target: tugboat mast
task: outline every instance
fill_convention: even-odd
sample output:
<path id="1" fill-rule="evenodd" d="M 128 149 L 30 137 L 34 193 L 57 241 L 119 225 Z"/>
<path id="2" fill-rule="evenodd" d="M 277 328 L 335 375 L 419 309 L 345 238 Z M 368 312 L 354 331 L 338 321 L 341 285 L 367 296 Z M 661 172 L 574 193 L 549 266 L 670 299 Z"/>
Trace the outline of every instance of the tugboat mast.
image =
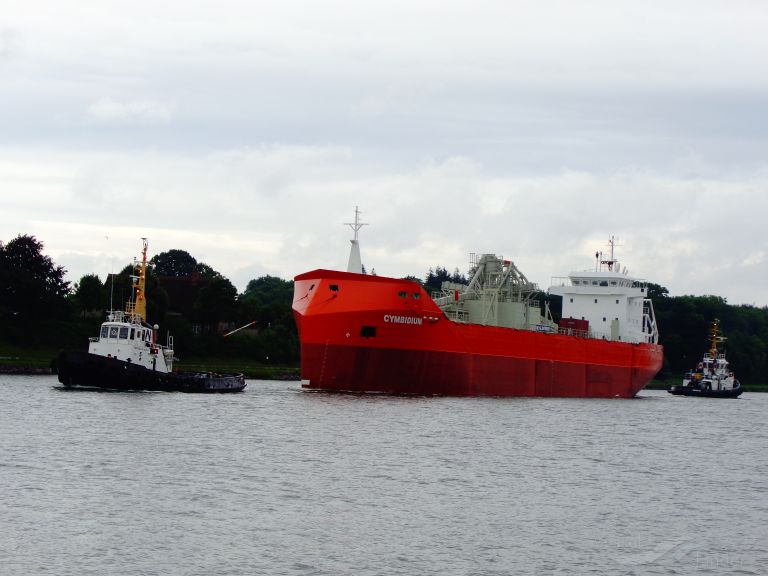
<path id="1" fill-rule="evenodd" d="M 138 270 L 138 275 L 133 275 L 130 277 L 134 280 L 133 299 L 126 303 L 126 314 L 130 317 L 136 317 L 145 323 L 147 317 L 146 310 L 146 279 L 147 257 L 148 243 L 147 238 L 142 238 L 143 245 L 141 262 L 134 265 Z"/>
<path id="2" fill-rule="evenodd" d="M 145 295 L 146 287 L 146 279 L 147 257 L 148 242 L 147 238 L 142 238 L 143 247 L 142 252 L 142 260 L 139 269 L 139 276 L 136 297 L 136 314 L 140 316 L 141 320 L 146 322 L 147 317 L 146 310 L 146 299 Z"/>
<path id="3" fill-rule="evenodd" d="M 714 359 L 716 359 L 718 354 L 718 344 L 724 341 L 725 337 L 719 335 L 719 319 L 714 319 L 710 332 L 710 356 Z"/>

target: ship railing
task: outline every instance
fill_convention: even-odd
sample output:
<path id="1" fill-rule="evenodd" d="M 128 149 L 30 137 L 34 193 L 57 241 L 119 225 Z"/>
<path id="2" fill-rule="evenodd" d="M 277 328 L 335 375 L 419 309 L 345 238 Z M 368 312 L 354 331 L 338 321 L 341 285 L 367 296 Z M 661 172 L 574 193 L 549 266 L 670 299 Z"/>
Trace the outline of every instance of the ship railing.
<path id="1" fill-rule="evenodd" d="M 107 320 L 113 322 L 125 322 L 125 313 L 121 310 L 110 310 L 107 315 Z"/>
<path id="2" fill-rule="evenodd" d="M 446 317 L 453 321 L 467 323 L 469 322 L 469 313 L 467 310 L 458 308 L 447 308 L 442 311 L 445 313 Z"/>
<path id="3" fill-rule="evenodd" d="M 620 341 L 622 338 L 614 338 L 610 332 L 598 331 L 590 329 L 590 338 L 592 339 L 612 341 Z"/>
<path id="4" fill-rule="evenodd" d="M 571 328 L 562 327 L 558 329 L 558 334 L 562 335 L 573 336 L 581 338 L 589 338 L 589 330 L 582 330 Z"/>
<path id="5" fill-rule="evenodd" d="M 643 332 L 646 334 L 647 342 L 654 344 L 658 342 L 658 327 L 656 321 L 653 305 L 651 300 L 646 298 L 643 302 Z"/>

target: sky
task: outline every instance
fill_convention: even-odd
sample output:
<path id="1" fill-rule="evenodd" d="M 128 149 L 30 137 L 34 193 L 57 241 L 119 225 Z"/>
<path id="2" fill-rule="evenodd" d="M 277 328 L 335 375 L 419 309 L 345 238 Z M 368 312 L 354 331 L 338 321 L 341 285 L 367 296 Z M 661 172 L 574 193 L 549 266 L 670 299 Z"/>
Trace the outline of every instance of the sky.
<path id="1" fill-rule="evenodd" d="M 230 279 L 241 292 L 249 280 L 268 274 L 286 279 L 316 268 L 346 269 L 355 205 L 362 211 L 361 249 L 364 266 L 382 276 L 424 276 L 431 267 L 468 270 L 470 253 L 496 253 L 514 261 L 528 279 L 546 289 L 554 277 L 593 267 L 595 251 L 608 251 L 607 239 L 617 237 L 616 256 L 632 275 L 665 286 L 673 296 L 718 294 L 733 304 L 768 305 L 768 33 L 768 4 L 762 0 L 653 0 L 293 1 L 77 1 L 0 0 L 0 242 L 31 233 L 74 284 L 83 274 L 117 272 L 139 255 L 142 237 L 149 238 L 149 256 L 172 249 L 184 250 Z"/>

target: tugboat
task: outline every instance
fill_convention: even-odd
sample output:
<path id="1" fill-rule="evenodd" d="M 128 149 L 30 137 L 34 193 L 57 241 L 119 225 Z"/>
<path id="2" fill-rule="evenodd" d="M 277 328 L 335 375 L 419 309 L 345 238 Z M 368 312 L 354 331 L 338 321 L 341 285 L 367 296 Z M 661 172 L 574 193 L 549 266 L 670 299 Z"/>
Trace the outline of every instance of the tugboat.
<path id="1" fill-rule="evenodd" d="M 169 335 L 166 345 L 160 345 L 157 340 L 158 325 L 151 326 L 146 321 L 146 304 L 145 293 L 148 239 L 143 238 L 142 261 L 136 265 L 136 275 L 132 276 L 134 287 L 131 299 L 126 303 L 125 311 L 110 310 L 101 328 L 99 336 L 90 338 L 88 351 L 64 350 L 59 354 L 56 364 L 59 381 L 66 387 L 83 387 L 119 390 L 173 391 L 207 393 L 220 392 L 241 392 L 246 386 L 243 374 L 216 374 L 208 372 L 173 372 L 174 355 L 173 337 Z"/>
<path id="2" fill-rule="evenodd" d="M 743 392 L 740 383 L 730 369 L 724 353 L 718 349 L 718 345 L 727 339 L 720 335 L 719 319 L 714 319 L 710 331 L 710 350 L 704 354 L 702 362 L 698 364 L 697 368 L 686 373 L 681 384 L 670 387 L 669 393 L 677 395 L 722 398 L 736 398 Z"/>

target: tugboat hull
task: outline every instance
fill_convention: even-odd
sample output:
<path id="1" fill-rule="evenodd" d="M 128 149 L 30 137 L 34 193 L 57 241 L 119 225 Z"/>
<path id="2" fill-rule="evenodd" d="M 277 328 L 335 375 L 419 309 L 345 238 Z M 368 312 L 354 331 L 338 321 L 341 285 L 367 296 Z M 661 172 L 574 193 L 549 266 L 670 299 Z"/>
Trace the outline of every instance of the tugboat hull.
<path id="1" fill-rule="evenodd" d="M 196 393 L 217 393 L 240 392 L 246 387 L 244 376 L 240 374 L 215 375 L 210 373 L 191 373 L 173 372 L 165 373 L 148 369 L 141 366 L 114 358 L 96 355 L 81 351 L 68 350 L 60 353 L 57 359 L 58 381 L 69 387 L 83 387 L 119 390 L 173 391 Z"/>
<path id="2" fill-rule="evenodd" d="M 669 388 L 669 393 L 676 395 L 699 397 L 718 398 L 736 398 L 741 395 L 743 389 L 739 386 L 738 388 L 723 390 L 715 390 L 696 388 L 690 386 L 676 385 Z"/>

